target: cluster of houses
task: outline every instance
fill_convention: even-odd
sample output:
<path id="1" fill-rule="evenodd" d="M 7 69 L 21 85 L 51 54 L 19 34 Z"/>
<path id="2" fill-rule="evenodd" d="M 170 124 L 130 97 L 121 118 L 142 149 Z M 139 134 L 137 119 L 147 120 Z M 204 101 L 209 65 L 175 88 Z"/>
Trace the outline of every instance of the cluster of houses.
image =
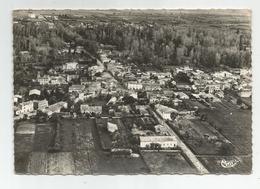
<path id="1" fill-rule="evenodd" d="M 96 65 L 88 67 L 83 67 L 77 62 L 69 62 L 65 63 L 60 66 L 53 68 L 43 75 L 39 73 L 33 81 L 41 87 L 52 86 L 65 88 L 70 100 L 74 103 L 72 107 L 81 100 L 79 110 L 82 115 L 88 114 L 93 117 L 104 114 L 102 105 L 96 105 L 87 101 L 101 96 L 110 96 L 106 104 L 108 106 L 112 105 L 113 108 L 109 109 L 109 112 L 123 112 L 128 115 L 132 113 L 132 108 L 128 105 L 122 105 L 123 97 L 129 96 L 135 99 L 135 109 L 140 117 L 143 127 L 135 123 L 132 126 L 131 133 L 139 138 L 140 144 L 140 148 L 156 148 L 155 144 L 159 145 L 162 149 L 175 148 L 178 146 L 176 138 L 170 135 L 164 125 L 156 123 L 149 124 L 150 111 L 149 113 L 149 104 L 153 104 L 155 112 L 164 120 L 172 121 L 175 116 L 190 117 L 194 116 L 196 110 L 188 108 L 180 108 L 183 102 L 191 98 L 205 102 L 209 99 L 213 101 L 220 101 L 224 96 L 225 89 L 233 89 L 237 91 L 240 97 L 251 97 L 251 72 L 243 70 L 238 74 L 230 71 L 222 71 L 211 73 L 207 73 L 203 71 L 186 66 L 182 67 L 178 67 L 170 71 L 147 71 L 143 72 L 130 65 L 125 65 L 116 60 L 110 58 L 111 52 L 108 50 L 99 50 L 99 58 Z M 22 119 L 24 115 L 28 118 L 37 114 L 38 111 L 45 113 L 50 117 L 55 113 L 59 113 L 68 109 L 68 101 L 61 101 L 50 104 L 49 99 L 33 98 L 27 101 L 23 101 L 23 96 L 17 94 L 14 96 L 15 110 L 15 119 Z M 114 133 L 118 130 L 118 126 L 114 123 L 107 122 L 107 132 Z M 29 96 L 34 96 L 39 97 L 42 91 L 36 88 L 29 91 Z M 177 77 L 180 73 L 185 75 L 189 80 L 189 82 L 179 82 Z M 79 52 L 85 49 L 78 48 Z"/>

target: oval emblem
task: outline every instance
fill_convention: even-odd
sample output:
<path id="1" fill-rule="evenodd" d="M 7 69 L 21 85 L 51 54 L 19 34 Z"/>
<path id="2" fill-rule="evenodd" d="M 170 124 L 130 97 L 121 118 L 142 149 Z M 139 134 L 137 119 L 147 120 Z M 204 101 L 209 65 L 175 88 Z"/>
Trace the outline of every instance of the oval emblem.
<path id="1" fill-rule="evenodd" d="M 240 160 L 235 159 L 231 160 L 227 160 L 223 159 L 221 161 L 221 166 L 224 168 L 231 168 L 237 165 L 239 161 Z"/>

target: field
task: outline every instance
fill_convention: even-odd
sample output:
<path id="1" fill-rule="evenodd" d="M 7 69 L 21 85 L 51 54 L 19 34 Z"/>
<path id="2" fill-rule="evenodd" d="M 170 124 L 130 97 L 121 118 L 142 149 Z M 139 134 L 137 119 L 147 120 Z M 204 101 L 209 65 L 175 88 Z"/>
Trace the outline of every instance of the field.
<path id="1" fill-rule="evenodd" d="M 199 157 L 199 158 L 204 165 L 206 165 L 207 169 L 213 174 L 249 174 L 251 173 L 252 165 L 252 159 L 251 161 L 252 156 L 248 155 L 250 156 L 243 156 L 237 157 L 239 156 L 233 156 L 227 157 L 209 156 Z M 233 167 L 227 168 L 223 168 L 225 167 L 221 166 L 221 161 L 223 160 L 236 160 L 237 162 L 237 164 Z"/>
<path id="2" fill-rule="evenodd" d="M 242 110 L 237 108 L 237 106 L 229 102 L 225 101 L 222 103 L 214 103 L 215 108 L 211 110 L 212 109 L 206 109 L 204 110 L 207 115 L 208 119 L 208 121 L 213 122 L 217 129 L 223 135 L 235 146 L 235 154 L 240 155 L 238 154 L 244 155 L 251 154 L 252 152 L 251 145 L 252 147 L 251 136 L 252 128 L 251 130 L 252 119 L 251 121 L 252 112 L 249 110 Z"/>
<path id="3" fill-rule="evenodd" d="M 65 174 L 63 175 L 70 174 L 74 174 L 75 172 L 74 164 L 72 154 L 69 152 L 51 153 L 37 152 L 33 152 L 30 157 L 29 159 L 30 159 L 28 166 L 28 172 L 32 174 L 51 174 L 49 175 L 58 174 Z"/>
<path id="4" fill-rule="evenodd" d="M 49 151 L 49 145 L 52 143 L 54 135 L 54 129 L 53 124 L 49 123 L 41 124 L 36 124 L 36 131 L 35 135 L 15 135 L 15 169 L 18 174 L 24 173 L 29 174 L 75 174 L 79 175 L 94 174 L 133 174 L 148 173 L 149 170 L 141 157 L 136 158 L 118 157 L 110 155 L 110 154 L 102 149 L 97 128 L 96 127 L 94 119 L 61 119 L 60 122 L 59 133 L 60 148 L 58 151 L 54 152 Z M 119 118 L 114 120 L 118 124 L 120 132 L 122 132 L 122 138 L 123 144 L 128 145 L 127 132 L 122 121 Z"/>
<path id="5" fill-rule="evenodd" d="M 33 141 L 34 135 L 15 135 L 15 141 L 14 139 L 15 147 L 15 171 L 18 173 L 26 173 L 27 171 L 28 160 L 29 158 L 30 153 L 33 149 Z"/>
<path id="6" fill-rule="evenodd" d="M 166 152 L 148 152 L 142 151 L 142 155 L 144 159 L 152 174 L 174 174 L 183 173 L 181 174 L 190 173 L 196 173 L 196 169 L 191 166 L 187 161 L 180 153 Z"/>

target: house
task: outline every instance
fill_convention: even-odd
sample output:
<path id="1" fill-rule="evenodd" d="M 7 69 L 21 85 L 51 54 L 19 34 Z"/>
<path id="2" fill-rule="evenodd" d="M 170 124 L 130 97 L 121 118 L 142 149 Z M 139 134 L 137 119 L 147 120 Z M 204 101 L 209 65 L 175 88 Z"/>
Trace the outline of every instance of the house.
<path id="1" fill-rule="evenodd" d="M 85 86 L 83 85 L 73 85 L 69 87 L 69 92 L 76 92 L 81 93 L 85 88 Z"/>
<path id="2" fill-rule="evenodd" d="M 178 113 L 178 111 L 174 109 L 160 104 L 156 104 L 155 107 L 156 110 L 159 115 L 164 119 L 168 120 L 172 120 L 171 115 L 173 113 Z"/>
<path id="3" fill-rule="evenodd" d="M 66 71 L 77 71 L 75 70 L 79 69 L 79 64 L 76 62 L 67 62 L 69 63 L 65 63 L 62 67 L 63 70 Z"/>
<path id="4" fill-rule="evenodd" d="M 28 14 L 29 19 L 30 18 L 34 18 L 32 19 L 36 18 L 36 15 L 32 13 Z"/>
<path id="5" fill-rule="evenodd" d="M 219 84 L 208 84 L 206 88 L 206 90 L 207 88 L 209 93 L 213 93 L 217 91 L 220 91 L 221 89 L 221 85 Z"/>
<path id="6" fill-rule="evenodd" d="M 189 96 L 183 92 L 175 92 L 175 94 L 174 92 L 175 96 L 182 100 L 190 99 L 189 98 Z"/>
<path id="7" fill-rule="evenodd" d="M 79 79 L 79 75 L 73 74 L 68 74 L 66 80 L 67 78 L 67 82 L 71 82 L 70 81 L 75 79 Z"/>
<path id="8" fill-rule="evenodd" d="M 178 90 L 182 90 L 186 91 L 191 90 L 191 86 L 187 84 L 176 84 L 176 86 Z"/>
<path id="9" fill-rule="evenodd" d="M 88 78 L 86 77 L 82 77 L 80 80 L 81 85 L 86 85 L 90 82 Z"/>
<path id="10" fill-rule="evenodd" d="M 128 113 L 130 113 L 131 107 L 126 105 L 120 105 L 122 106 L 118 106 L 118 110 L 121 112 Z"/>
<path id="11" fill-rule="evenodd" d="M 144 86 L 144 90 L 147 91 L 158 91 L 162 90 L 161 86 L 159 85 L 161 84 L 145 84 Z"/>
<path id="12" fill-rule="evenodd" d="M 118 130 L 118 128 L 116 124 L 109 122 L 107 122 L 107 130 L 111 133 L 113 133 Z"/>
<path id="13" fill-rule="evenodd" d="M 109 101 L 108 100 L 107 105 L 111 104 L 115 104 L 117 100 L 117 98 L 115 97 L 111 97 Z"/>
<path id="14" fill-rule="evenodd" d="M 100 92 L 102 88 L 101 86 L 101 82 L 89 82 L 85 85 L 87 85 L 86 90 L 87 92 L 92 94 L 93 96 L 97 96 Z"/>
<path id="15" fill-rule="evenodd" d="M 83 46 L 76 46 L 75 54 L 76 53 L 78 54 L 85 53 L 86 51 Z"/>
<path id="16" fill-rule="evenodd" d="M 33 101 L 26 101 L 28 102 L 23 102 L 18 105 L 18 110 L 16 110 L 16 115 L 23 114 L 27 114 L 34 111 L 34 105 Z"/>
<path id="17" fill-rule="evenodd" d="M 53 85 L 58 85 L 67 84 L 66 79 L 64 77 L 60 76 L 52 76 L 50 79 L 50 84 Z"/>
<path id="18" fill-rule="evenodd" d="M 48 101 L 46 99 L 38 101 L 38 110 L 44 111 L 43 110 L 48 107 Z"/>
<path id="19" fill-rule="evenodd" d="M 22 98 L 22 96 L 20 95 L 14 95 L 13 99 L 14 103 L 18 103 Z"/>
<path id="20" fill-rule="evenodd" d="M 45 75 L 41 77 L 38 73 L 36 81 L 41 85 L 46 85 L 50 83 L 50 79 L 49 75 Z"/>
<path id="21" fill-rule="evenodd" d="M 41 91 L 37 89 L 33 89 L 29 91 L 29 96 L 33 95 L 37 95 L 40 96 L 41 95 Z"/>
<path id="22" fill-rule="evenodd" d="M 96 66 L 92 66 L 88 68 L 88 72 L 89 72 L 91 76 L 93 76 L 98 73 L 102 73 L 104 71 L 104 67 L 100 65 L 94 65 Z"/>
<path id="23" fill-rule="evenodd" d="M 90 106 L 87 104 L 82 104 L 80 107 L 81 113 L 90 113 L 101 114 L 102 112 L 102 106 Z"/>
<path id="24" fill-rule="evenodd" d="M 155 125 L 154 128 L 156 133 L 161 135 L 165 135 L 165 136 L 169 135 L 167 128 L 165 126 L 158 124 L 159 125 Z"/>
<path id="25" fill-rule="evenodd" d="M 239 96 L 241 97 L 248 98 L 252 96 L 252 90 L 249 88 L 245 88 L 239 91 Z"/>
<path id="26" fill-rule="evenodd" d="M 43 110 L 43 112 L 47 113 L 49 116 L 53 114 L 54 113 L 58 113 L 60 112 L 62 108 L 67 108 L 68 104 L 69 103 L 65 102 L 61 101 L 62 102 L 58 102 L 56 103 L 51 105 Z"/>
<path id="27" fill-rule="evenodd" d="M 131 90 L 139 90 L 143 88 L 143 87 L 142 83 L 135 82 L 133 81 L 129 81 L 131 82 L 127 82 L 127 88 Z"/>
<path id="28" fill-rule="evenodd" d="M 82 101 L 88 98 L 88 95 L 82 92 L 81 94 L 80 92 L 78 97 L 80 101 L 81 99 Z"/>
<path id="29" fill-rule="evenodd" d="M 137 92 L 133 91 L 130 91 L 128 92 L 129 96 L 130 96 L 136 99 L 138 99 L 138 95 Z"/>
<path id="30" fill-rule="evenodd" d="M 168 78 L 161 78 L 163 79 L 159 79 L 158 82 L 159 84 L 163 86 L 167 84 L 166 83 L 170 81 L 172 79 Z"/>
<path id="31" fill-rule="evenodd" d="M 158 79 L 169 78 L 173 77 L 171 76 L 173 75 L 169 72 L 157 72 L 154 74 L 152 74 L 158 77 Z"/>
<path id="32" fill-rule="evenodd" d="M 148 109 L 148 106 L 142 105 L 137 105 L 135 106 L 137 110 L 139 110 L 141 115 L 148 116 L 150 115 L 147 109 Z"/>
<path id="33" fill-rule="evenodd" d="M 151 146 L 151 144 L 158 144 L 164 149 L 171 148 L 175 148 L 179 145 L 178 144 L 177 140 L 175 136 L 140 136 L 140 148 L 150 148 Z"/>
<path id="34" fill-rule="evenodd" d="M 212 75 L 217 78 L 223 78 L 221 79 L 225 78 L 234 76 L 233 75 L 232 73 L 225 71 L 219 71 L 221 72 L 216 72 Z"/>

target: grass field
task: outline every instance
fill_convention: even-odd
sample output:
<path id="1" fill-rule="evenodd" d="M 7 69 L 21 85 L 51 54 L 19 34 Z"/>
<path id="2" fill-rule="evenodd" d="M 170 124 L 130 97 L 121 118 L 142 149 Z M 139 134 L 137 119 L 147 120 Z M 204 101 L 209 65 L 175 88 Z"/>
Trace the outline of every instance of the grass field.
<path id="1" fill-rule="evenodd" d="M 197 173 L 196 169 L 191 166 L 187 161 L 180 153 L 164 152 L 146 152 L 144 151 L 141 153 L 144 159 L 152 174 L 174 174 L 183 173 L 181 174 L 190 173 Z"/>
<path id="2" fill-rule="evenodd" d="M 30 155 L 29 159 L 28 168 L 28 172 L 32 174 L 51 174 L 49 175 L 58 174 L 65 174 L 63 175 L 69 174 L 73 174 L 75 171 L 74 165 L 74 161 L 71 153 L 69 152 L 52 153 L 38 152 L 34 152 Z"/>
<path id="3" fill-rule="evenodd" d="M 229 102 L 224 102 L 222 103 L 216 103 L 213 105 L 217 108 L 211 110 L 211 109 L 204 110 L 208 117 L 208 121 L 213 122 L 216 126 L 216 127 L 220 132 L 223 135 L 235 146 L 235 154 L 251 154 L 252 152 L 251 145 L 252 147 L 252 142 L 251 140 L 252 136 L 251 134 L 252 130 L 251 126 L 252 122 L 252 112 L 249 110 L 243 110 L 239 109 L 233 104 Z"/>

